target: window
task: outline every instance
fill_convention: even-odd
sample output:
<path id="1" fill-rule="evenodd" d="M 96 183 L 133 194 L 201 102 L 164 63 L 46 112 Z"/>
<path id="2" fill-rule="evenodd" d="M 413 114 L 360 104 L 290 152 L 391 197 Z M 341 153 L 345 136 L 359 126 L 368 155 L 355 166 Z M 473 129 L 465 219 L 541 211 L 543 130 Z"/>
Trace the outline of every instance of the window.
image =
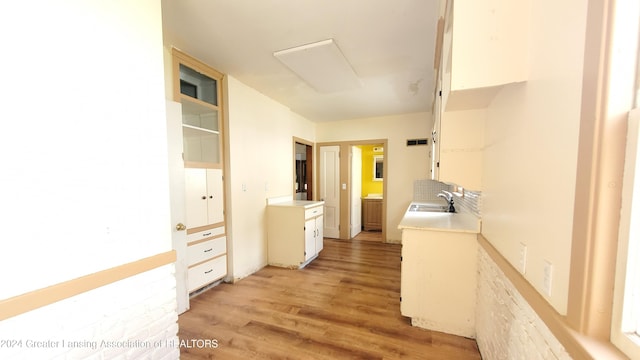
<path id="1" fill-rule="evenodd" d="M 638 76 L 640 67 L 639 44 L 639 32 L 640 4 L 633 0 L 621 0 L 616 5 L 614 32 L 614 44 L 613 67 L 617 58 L 630 63 L 620 65 L 626 72 L 617 76 L 628 79 L 622 83 L 626 85 L 635 79 L 632 97 L 633 108 L 629 113 L 622 196 L 621 218 L 619 230 L 619 240 L 612 326 L 611 341 L 630 358 L 640 358 L 640 147 L 638 146 L 640 138 L 640 89 Z"/>
<path id="2" fill-rule="evenodd" d="M 640 157 L 638 145 L 640 125 L 640 109 L 634 109 L 629 115 L 629 122 L 622 201 L 621 218 L 619 234 L 619 252 L 617 261 L 618 273 L 616 284 L 613 327 L 612 332 L 612 342 L 630 356 L 640 349 L 634 350 L 636 344 L 640 345 Z"/>

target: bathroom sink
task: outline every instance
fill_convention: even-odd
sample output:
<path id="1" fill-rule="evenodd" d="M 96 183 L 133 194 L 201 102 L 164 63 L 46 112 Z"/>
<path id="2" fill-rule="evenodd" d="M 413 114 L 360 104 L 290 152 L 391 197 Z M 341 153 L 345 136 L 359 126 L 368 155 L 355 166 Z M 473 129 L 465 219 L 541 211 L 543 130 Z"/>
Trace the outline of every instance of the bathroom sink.
<path id="1" fill-rule="evenodd" d="M 411 204 L 408 210 L 408 211 L 413 212 L 448 212 L 448 206 L 444 205 L 430 204 Z"/>

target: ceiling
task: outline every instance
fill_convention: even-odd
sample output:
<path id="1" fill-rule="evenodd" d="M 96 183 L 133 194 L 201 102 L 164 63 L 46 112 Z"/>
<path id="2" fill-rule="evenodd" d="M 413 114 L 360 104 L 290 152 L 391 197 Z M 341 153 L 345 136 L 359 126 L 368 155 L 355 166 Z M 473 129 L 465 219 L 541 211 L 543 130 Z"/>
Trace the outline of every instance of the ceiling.
<path id="1" fill-rule="evenodd" d="M 179 49 L 283 104 L 293 111 L 314 122 L 351 119 L 430 111 L 434 86 L 434 61 L 438 0 L 162 0 L 164 37 L 165 44 Z M 273 52 L 332 38 L 350 64 L 360 81 L 360 86 L 354 89 L 331 92 L 318 92 L 290 70 L 274 56 Z"/>

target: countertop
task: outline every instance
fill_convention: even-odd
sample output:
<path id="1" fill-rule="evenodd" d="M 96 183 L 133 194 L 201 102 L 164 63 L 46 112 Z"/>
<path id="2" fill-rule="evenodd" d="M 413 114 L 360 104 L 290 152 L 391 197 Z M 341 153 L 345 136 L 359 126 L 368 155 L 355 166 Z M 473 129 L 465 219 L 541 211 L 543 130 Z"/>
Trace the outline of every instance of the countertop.
<path id="1" fill-rule="evenodd" d="M 269 206 L 281 206 L 296 207 L 300 207 L 309 208 L 322 205 L 324 204 L 324 201 L 319 201 L 299 200 L 288 200 L 290 201 L 285 201 L 273 203 L 269 204 Z"/>
<path id="2" fill-rule="evenodd" d="M 408 229 L 438 231 L 476 233 L 479 233 L 481 228 L 481 219 L 470 213 L 460 212 L 454 213 L 432 212 L 408 211 L 411 204 L 421 204 L 421 202 L 412 202 L 407 208 L 407 210 L 397 229 Z"/>

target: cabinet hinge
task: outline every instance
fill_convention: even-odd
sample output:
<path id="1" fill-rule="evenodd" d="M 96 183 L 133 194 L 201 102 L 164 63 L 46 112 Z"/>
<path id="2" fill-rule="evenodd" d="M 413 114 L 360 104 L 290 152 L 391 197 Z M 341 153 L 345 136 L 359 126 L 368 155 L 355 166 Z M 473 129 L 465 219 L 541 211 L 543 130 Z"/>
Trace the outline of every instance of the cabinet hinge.
<path id="1" fill-rule="evenodd" d="M 442 96 L 442 92 L 440 89 L 439 94 L 440 98 Z"/>
<path id="2" fill-rule="evenodd" d="M 440 164 L 438 161 L 436 164 L 436 168 L 437 166 L 439 169 Z"/>
<path id="3" fill-rule="evenodd" d="M 400 257 L 401 263 L 403 261 L 403 257 L 401 255 Z"/>
<path id="4" fill-rule="evenodd" d="M 400 302 L 402 302 L 402 297 L 400 297 Z"/>

